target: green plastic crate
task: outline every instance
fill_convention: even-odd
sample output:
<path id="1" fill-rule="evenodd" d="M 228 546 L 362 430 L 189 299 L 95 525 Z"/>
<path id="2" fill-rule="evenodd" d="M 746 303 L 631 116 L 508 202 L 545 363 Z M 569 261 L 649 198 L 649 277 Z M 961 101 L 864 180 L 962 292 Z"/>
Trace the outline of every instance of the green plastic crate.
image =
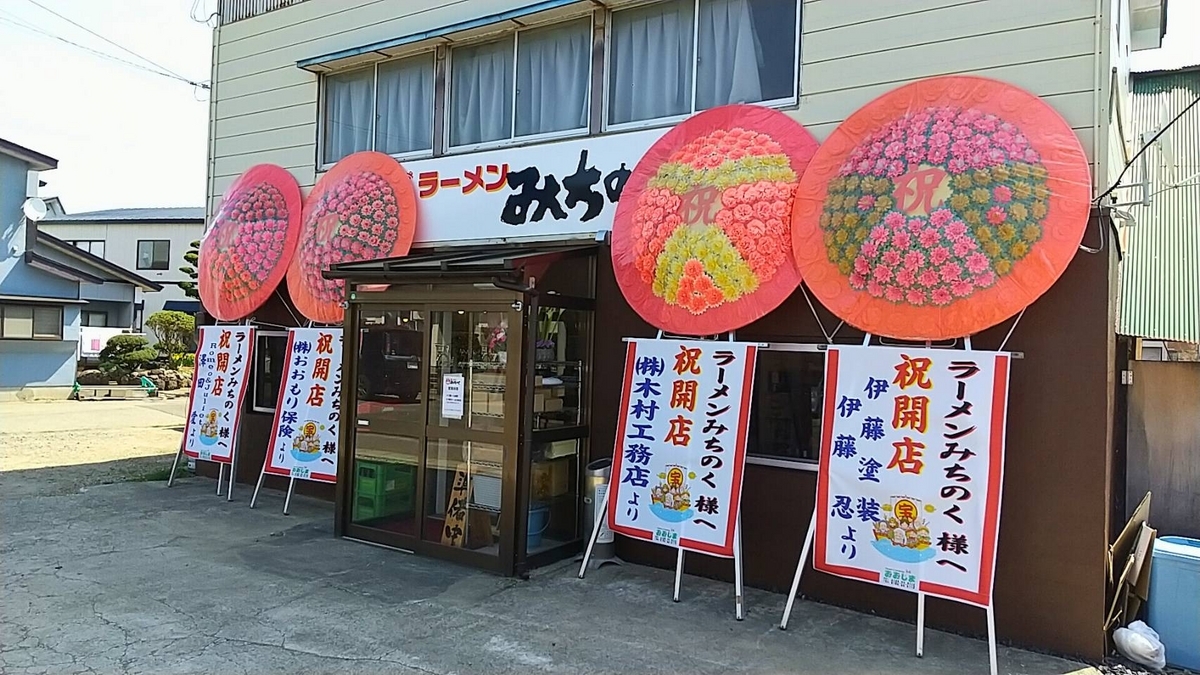
<path id="1" fill-rule="evenodd" d="M 415 467 L 403 465 L 357 460 L 356 465 L 354 491 L 356 496 L 368 496 L 379 499 L 393 493 L 412 493 L 415 482 Z"/>
<path id="2" fill-rule="evenodd" d="M 409 490 L 407 493 L 393 493 L 382 498 L 369 495 L 357 495 L 353 504 L 352 517 L 354 521 L 359 522 L 372 519 L 398 515 L 409 515 L 413 513 L 415 504 L 414 494 Z"/>

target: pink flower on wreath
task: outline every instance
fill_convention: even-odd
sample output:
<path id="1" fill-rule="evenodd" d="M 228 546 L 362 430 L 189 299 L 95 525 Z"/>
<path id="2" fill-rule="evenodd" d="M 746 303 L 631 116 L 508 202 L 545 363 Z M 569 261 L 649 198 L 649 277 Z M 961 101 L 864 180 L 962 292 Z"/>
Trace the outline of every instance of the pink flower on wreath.
<path id="1" fill-rule="evenodd" d="M 900 141 L 895 141 L 887 145 L 883 156 L 893 159 L 903 154 L 905 147 L 904 143 Z"/>
<path id="2" fill-rule="evenodd" d="M 972 283 L 969 281 L 958 281 L 951 284 L 951 291 L 955 297 L 964 297 L 971 294 L 973 287 Z"/>
<path id="3" fill-rule="evenodd" d="M 986 116 L 974 121 L 975 128 L 985 132 L 991 132 L 997 129 L 998 119 L 990 114 Z"/>
<path id="4" fill-rule="evenodd" d="M 963 125 L 961 126 L 956 126 L 951 134 L 953 138 L 960 140 L 969 140 L 976 134 L 969 126 Z"/>
<path id="5" fill-rule="evenodd" d="M 990 141 L 989 137 L 983 134 L 980 134 L 973 137 L 972 142 L 975 148 L 980 150 L 988 148 L 990 145 Z"/>
<path id="6" fill-rule="evenodd" d="M 905 221 L 903 214 L 897 211 L 891 211 L 885 216 L 883 221 L 886 226 L 894 230 L 898 229 L 904 225 Z M 874 236 L 874 230 L 871 235 Z"/>
<path id="7" fill-rule="evenodd" d="M 914 218 L 907 221 L 907 226 L 908 232 L 915 234 L 919 233 L 925 225 L 924 219 Z"/>
<path id="8" fill-rule="evenodd" d="M 943 131 L 936 132 L 930 136 L 929 143 L 932 148 L 944 148 L 948 147 L 951 141 L 951 136 Z"/>
<path id="9" fill-rule="evenodd" d="M 943 288 L 939 288 L 934 290 L 931 295 L 933 303 L 937 305 L 945 305 L 951 303 L 952 297 L 949 291 Z"/>
<path id="10" fill-rule="evenodd" d="M 858 210 L 863 211 L 870 211 L 874 206 L 877 198 L 873 195 L 864 195 L 858 200 L 857 205 Z"/>
<path id="11" fill-rule="evenodd" d="M 939 246 L 930 251 L 930 262 L 935 266 L 943 264 L 950 256 L 950 251 L 944 246 Z"/>
<path id="12" fill-rule="evenodd" d="M 938 208 L 929 217 L 931 223 L 937 227 L 942 227 L 953 218 L 953 214 L 950 210 L 943 208 Z"/>
<path id="13" fill-rule="evenodd" d="M 873 241 L 862 244 L 861 251 L 862 255 L 868 257 L 874 257 L 878 251 L 878 244 Z"/>
<path id="14" fill-rule="evenodd" d="M 987 257 L 982 253 L 976 252 L 968 257 L 966 261 L 966 268 L 973 274 L 978 275 L 988 269 L 989 261 Z"/>
<path id="15" fill-rule="evenodd" d="M 946 236 L 953 241 L 963 238 L 966 235 L 967 231 L 966 225 L 960 220 L 955 219 L 946 226 Z"/>
<path id="16" fill-rule="evenodd" d="M 870 264 L 866 258 L 859 256 L 854 263 L 854 269 L 856 273 L 864 276 L 870 273 Z"/>
<path id="17" fill-rule="evenodd" d="M 895 250 L 887 250 L 882 257 L 882 262 L 889 267 L 894 267 L 900 263 L 901 257 L 899 252 Z"/>
<path id="18" fill-rule="evenodd" d="M 867 289 L 868 293 L 874 297 L 878 297 L 882 296 L 883 292 L 883 287 L 878 283 L 874 281 L 870 281 L 867 285 Z"/>
<path id="19" fill-rule="evenodd" d="M 896 274 L 896 282 L 901 286 L 906 288 L 912 286 L 916 280 L 916 276 L 912 269 L 905 268 L 900 270 Z"/>
<path id="20" fill-rule="evenodd" d="M 937 273 L 930 269 L 925 269 L 918 277 L 918 282 L 921 286 L 928 287 L 935 286 L 939 281 Z"/>
<path id="21" fill-rule="evenodd" d="M 925 300 L 925 295 L 921 291 L 915 290 L 909 290 L 906 295 L 905 298 L 909 304 L 916 306 L 920 306 L 924 304 Z"/>
<path id="22" fill-rule="evenodd" d="M 962 267 L 958 263 L 952 262 L 948 262 L 940 268 L 940 276 L 943 281 L 948 282 L 952 282 L 961 278 Z"/>
<path id="23" fill-rule="evenodd" d="M 872 275 L 872 279 L 879 282 L 885 283 L 891 280 L 892 276 L 893 276 L 891 268 L 884 265 L 877 265 L 874 269 Z"/>
<path id="24" fill-rule="evenodd" d="M 857 272 L 853 272 L 849 278 L 850 283 L 853 288 L 860 290 L 864 287 L 865 279 L 864 275 L 860 274 Z"/>
<path id="25" fill-rule="evenodd" d="M 963 173 L 969 168 L 966 162 L 960 158 L 953 158 L 948 162 L 947 167 L 950 173 L 957 175 Z"/>
<path id="26" fill-rule="evenodd" d="M 904 267 L 909 270 L 914 271 L 922 267 L 925 261 L 925 255 L 920 251 L 909 251 L 905 256 L 904 263 Z"/>
<path id="27" fill-rule="evenodd" d="M 889 233 L 887 228 L 881 225 L 873 228 L 870 237 L 871 241 L 879 243 L 886 241 Z"/>
<path id="28" fill-rule="evenodd" d="M 953 245 L 953 249 L 954 255 L 960 258 L 964 258 L 979 246 L 973 238 L 963 237 L 955 242 Z"/>
<path id="29" fill-rule="evenodd" d="M 987 211 L 987 219 L 990 224 L 997 225 L 1003 223 L 1007 215 L 1005 209 L 1000 206 L 995 206 Z"/>
<path id="30" fill-rule="evenodd" d="M 912 238 L 910 234 L 902 231 L 894 233 L 892 243 L 894 247 L 903 251 L 910 248 Z"/>
<path id="31" fill-rule="evenodd" d="M 898 160 L 894 160 L 889 165 L 887 171 L 888 177 L 895 178 L 903 175 L 906 171 L 906 166 L 904 162 Z"/>
<path id="32" fill-rule="evenodd" d="M 926 228 L 919 236 L 919 241 L 920 245 L 926 248 L 930 248 L 936 245 L 939 241 L 940 237 L 936 229 L 932 228 Z"/>
<path id="33" fill-rule="evenodd" d="M 975 285 L 982 288 L 989 287 L 995 283 L 996 279 L 995 272 L 989 270 L 976 276 L 974 280 Z"/>
<path id="34" fill-rule="evenodd" d="M 961 139 L 956 141 L 950 146 L 949 150 L 952 155 L 957 158 L 961 158 L 969 156 L 972 152 L 972 148 L 969 142 L 965 139 Z"/>
<path id="35" fill-rule="evenodd" d="M 946 149 L 942 146 L 937 148 L 931 148 L 927 154 L 927 160 L 933 164 L 940 164 L 944 162 L 946 157 Z"/>
<path id="36" fill-rule="evenodd" d="M 885 295 L 886 299 L 892 302 L 900 302 L 904 297 L 904 292 L 899 287 L 893 286 L 889 286 L 886 290 Z"/>

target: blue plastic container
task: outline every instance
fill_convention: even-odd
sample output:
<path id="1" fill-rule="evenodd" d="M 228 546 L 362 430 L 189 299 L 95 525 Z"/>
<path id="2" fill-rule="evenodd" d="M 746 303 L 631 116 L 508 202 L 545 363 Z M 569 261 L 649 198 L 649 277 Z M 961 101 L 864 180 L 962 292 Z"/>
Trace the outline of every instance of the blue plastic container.
<path id="1" fill-rule="evenodd" d="M 548 505 L 538 502 L 534 502 L 530 504 L 528 516 L 527 547 L 527 551 L 533 550 L 541 545 L 544 531 L 548 528 L 550 520 L 550 510 Z"/>
<path id="2" fill-rule="evenodd" d="M 1159 634 L 1166 648 L 1167 665 L 1200 671 L 1200 539 L 1176 536 L 1164 536 L 1156 540 L 1154 545 L 1146 623 Z"/>

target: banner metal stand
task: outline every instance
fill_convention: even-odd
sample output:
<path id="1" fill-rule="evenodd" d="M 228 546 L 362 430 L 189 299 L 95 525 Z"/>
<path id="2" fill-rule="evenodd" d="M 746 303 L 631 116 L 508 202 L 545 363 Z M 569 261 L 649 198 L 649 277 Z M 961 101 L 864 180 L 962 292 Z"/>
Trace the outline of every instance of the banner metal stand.
<path id="1" fill-rule="evenodd" d="M 733 556 L 735 579 L 735 616 L 738 621 L 744 620 L 744 596 L 741 542 L 741 517 L 740 509 L 734 526 Z M 597 518 L 582 560 L 578 575 L 578 579 L 584 579 L 602 524 L 607 517 L 609 499 L 612 489 L 605 491 L 600 510 L 603 518 Z M 680 602 L 685 549 L 678 547 L 674 573 L 673 602 Z M 735 341 L 735 331 L 729 331 L 727 339 L 730 343 Z M 664 331 L 659 329 L 656 338 L 660 340 L 664 338 Z M 690 339 L 704 339 L 702 338 L 686 338 Z"/>
<path id="2" fill-rule="evenodd" d="M 814 503 L 814 508 L 783 613 L 779 626 L 781 630 L 786 630 L 794 605 L 803 572 L 811 554 L 817 518 L 817 508 Z M 984 608 L 986 613 L 990 671 L 991 675 L 998 675 L 997 643 L 994 616 L 993 598 L 989 593 L 988 601 Z M 916 643 L 915 656 L 923 657 L 924 646 L 926 593 L 917 590 L 916 624 Z M 971 337 L 967 335 L 964 339 L 964 347 L 967 351 L 972 349 Z M 863 339 L 862 346 L 869 346 L 872 335 L 868 332 Z M 963 603 L 977 606 L 972 603 Z"/>
<path id="3" fill-rule="evenodd" d="M 269 461 L 269 453 L 273 451 L 269 447 L 267 453 L 264 457 L 263 463 L 249 506 L 251 509 L 255 508 L 256 502 L 262 488 L 266 473 L 267 466 Z M 290 502 L 294 492 L 295 482 L 295 476 L 289 476 L 289 481 L 282 511 L 283 515 L 290 515 Z M 282 393 L 286 385 L 286 379 L 281 380 L 279 401 L 283 400 Z M 314 327 L 314 322 L 308 319 L 303 327 L 308 328 Z"/>

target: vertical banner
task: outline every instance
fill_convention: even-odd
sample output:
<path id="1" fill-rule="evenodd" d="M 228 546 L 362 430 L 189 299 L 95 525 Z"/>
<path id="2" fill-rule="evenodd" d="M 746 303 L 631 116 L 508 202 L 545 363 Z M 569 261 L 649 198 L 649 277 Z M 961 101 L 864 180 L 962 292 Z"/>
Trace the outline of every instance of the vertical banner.
<path id="1" fill-rule="evenodd" d="M 252 370 L 252 358 L 254 342 L 254 329 L 247 326 L 204 326 L 199 329 L 199 337 L 185 429 L 184 452 L 188 457 L 226 463 L 232 462 L 244 397 Z"/>
<path id="2" fill-rule="evenodd" d="M 608 517 L 611 529 L 624 535 L 674 547 L 725 557 L 734 556 L 734 536 L 740 499 L 750 405 L 757 347 L 748 343 L 639 338 L 628 343 L 609 502 Z"/>
<path id="3" fill-rule="evenodd" d="M 831 574 L 984 606 L 990 605 L 1000 512 L 1009 356 L 994 352 L 876 347 L 831 346 L 827 353 L 823 424 L 817 498 L 814 568 Z"/>
<path id="4" fill-rule="evenodd" d="M 294 328 L 289 330 L 285 364 L 285 374 L 281 382 L 270 447 L 264 469 L 265 473 L 315 481 L 334 483 L 337 478 L 342 355 L 342 328 Z"/>

